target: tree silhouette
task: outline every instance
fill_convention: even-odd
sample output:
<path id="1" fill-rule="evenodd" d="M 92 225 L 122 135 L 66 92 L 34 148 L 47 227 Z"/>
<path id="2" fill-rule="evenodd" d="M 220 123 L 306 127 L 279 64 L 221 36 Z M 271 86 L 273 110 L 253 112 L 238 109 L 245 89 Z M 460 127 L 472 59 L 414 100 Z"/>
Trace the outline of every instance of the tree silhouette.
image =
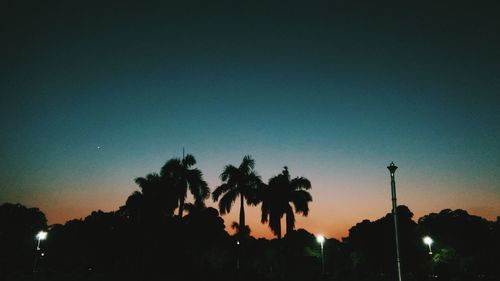
<path id="1" fill-rule="evenodd" d="M 291 233 L 295 226 L 295 217 L 294 212 L 302 215 L 307 216 L 309 211 L 309 204 L 312 200 L 311 196 L 306 190 L 311 189 L 311 184 L 309 180 L 303 177 L 298 177 L 291 179 L 288 169 L 285 165 L 282 173 L 270 179 L 268 185 L 259 192 L 259 198 L 262 203 L 261 209 L 262 211 L 261 220 L 263 224 L 269 222 L 270 228 L 277 237 L 281 240 L 281 219 L 285 214 L 286 218 L 286 232 Z M 294 208 L 290 205 L 293 204 Z"/>
<path id="2" fill-rule="evenodd" d="M 154 220 L 161 219 L 161 217 L 172 216 L 173 212 L 177 206 L 177 201 L 176 192 L 173 187 L 169 183 L 164 181 L 157 173 L 151 173 L 143 177 L 139 177 L 135 179 L 135 183 L 141 188 L 141 192 L 136 191 L 131 195 L 128 198 L 125 206 L 130 215 L 140 220 L 148 219 L 147 220 L 153 219 Z"/>
<path id="3" fill-rule="evenodd" d="M 418 221 L 419 229 L 421 236 L 430 235 L 434 241 L 433 248 L 433 262 L 435 265 L 436 274 L 445 275 L 455 275 L 454 278 L 461 277 L 473 278 L 471 277 L 478 274 L 493 274 L 492 269 L 498 268 L 497 264 L 500 257 L 498 244 L 499 238 L 493 234 L 494 223 L 490 222 L 483 218 L 468 213 L 467 211 L 459 209 L 455 210 L 446 209 L 436 213 L 432 213 L 422 217 Z"/>
<path id="4" fill-rule="evenodd" d="M 164 182 L 172 185 L 176 192 L 176 195 L 178 199 L 178 206 L 179 208 L 178 213 L 179 217 L 182 217 L 185 206 L 185 202 L 187 195 L 187 190 L 189 190 L 194 197 L 196 201 L 204 201 L 209 195 L 210 191 L 208 185 L 203 179 L 202 172 L 196 168 L 190 168 L 196 164 L 196 159 L 190 154 L 188 154 L 181 159 L 175 158 L 168 160 L 161 170 L 160 174 Z"/>
<path id="5" fill-rule="evenodd" d="M 31 270 L 33 258 L 33 252 L 36 246 L 35 237 L 36 233 L 41 230 L 47 230 L 47 220 L 44 213 L 37 208 L 28 208 L 20 204 L 4 203 L 0 205 L 0 280 L 7 280 L 6 276 L 9 272 L 16 271 L 27 271 Z"/>
<path id="6" fill-rule="evenodd" d="M 246 226 L 245 221 L 244 202 L 254 205 L 257 203 L 256 198 L 256 190 L 263 184 L 260 178 L 254 170 L 255 162 L 249 155 L 245 155 L 239 167 L 236 167 L 232 165 L 226 165 L 220 177 L 223 183 L 215 189 L 212 194 L 214 202 L 218 201 L 220 196 L 219 207 L 220 213 L 223 215 L 230 212 L 233 204 L 238 196 L 240 196 L 240 209 L 239 226 Z"/>
<path id="7" fill-rule="evenodd" d="M 186 210 L 188 213 L 182 220 L 185 227 L 185 236 L 191 236 L 193 243 L 208 243 L 218 239 L 221 237 L 226 238 L 227 234 L 224 229 L 225 229 L 224 220 L 219 216 L 219 212 L 214 208 L 190 203 L 186 203 Z M 202 233 L 203 239 L 199 239 Z"/>
<path id="8" fill-rule="evenodd" d="M 248 236 L 250 235 L 251 231 L 250 227 L 247 225 L 245 225 L 241 227 L 240 226 L 238 222 L 233 221 L 231 225 L 231 228 L 236 231 L 236 233 L 243 237 Z"/>
<path id="9" fill-rule="evenodd" d="M 194 203 L 185 205 L 186 215 L 181 218 L 172 216 L 178 201 L 171 188 L 166 188 L 158 174 L 149 174 L 136 180 L 141 185 L 141 190 L 133 193 L 120 210 L 108 212 L 96 211 L 83 219 L 70 220 L 63 225 L 47 226 L 45 217 L 41 211 L 35 208 L 27 208 L 19 204 L 0 203 L 0 280 L 32 280 L 33 255 L 36 247 L 35 233 L 42 228 L 50 233 L 41 246 L 45 255 L 39 261 L 36 280 L 175 280 L 287 280 L 291 281 L 306 280 L 396 280 L 394 233 L 392 212 L 374 221 L 365 220 L 352 227 L 342 243 L 333 239 L 327 239 L 324 249 L 326 276 L 319 275 L 320 248 L 313 234 L 301 229 L 288 233 L 285 240 L 253 239 L 250 235 L 239 245 L 240 235 L 230 236 L 225 230 L 224 221 L 215 209 Z M 491 221 L 469 214 L 463 210 L 446 210 L 424 216 L 416 224 L 408 207 L 401 205 L 398 210 L 403 268 L 406 280 L 428 280 L 431 275 L 433 280 L 478 281 L 499 280 L 498 260 L 500 220 Z M 432 247 L 433 254 L 429 256 L 427 246 L 422 243 L 423 235 L 430 235 L 435 241 Z M 239 279 L 235 277 L 237 261 L 239 261 Z M 140 221 L 134 220 L 140 215 L 150 221 Z"/>
<path id="10" fill-rule="evenodd" d="M 355 280 L 373 280 L 381 276 L 387 276 L 387 280 L 396 280 L 396 264 L 394 236 L 393 213 L 388 213 L 383 217 L 375 221 L 364 220 L 349 229 L 349 236 L 343 239 L 350 252 L 351 265 Z M 424 261 L 420 258 L 426 258 L 428 255 L 420 237 L 416 237 L 416 223 L 412 220 L 413 214 L 407 206 L 401 205 L 397 207 L 401 256 L 404 275 L 410 274 L 415 275 L 416 269 Z M 424 276 L 419 276 L 418 280 L 423 280 Z M 422 249 L 420 255 L 418 249 Z"/>

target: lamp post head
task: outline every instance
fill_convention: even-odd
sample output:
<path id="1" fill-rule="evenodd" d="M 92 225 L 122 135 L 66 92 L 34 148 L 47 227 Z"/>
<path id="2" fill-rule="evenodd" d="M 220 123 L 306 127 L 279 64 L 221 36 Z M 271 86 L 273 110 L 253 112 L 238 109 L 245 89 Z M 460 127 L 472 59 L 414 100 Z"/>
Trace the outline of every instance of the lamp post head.
<path id="1" fill-rule="evenodd" d="M 325 240 L 324 236 L 322 235 L 318 235 L 316 238 L 316 239 L 318 243 L 323 244 Z"/>
<path id="2" fill-rule="evenodd" d="M 391 163 L 387 168 L 389 169 L 389 170 L 392 176 L 393 173 L 394 175 L 394 173 L 398 167 L 392 162 Z"/>
<path id="3" fill-rule="evenodd" d="M 431 238 L 428 236 L 424 237 L 423 240 L 424 244 L 429 245 L 431 245 L 433 242 L 432 238 Z"/>
<path id="4" fill-rule="evenodd" d="M 37 239 L 40 240 L 45 240 L 47 236 L 47 232 L 43 231 L 40 231 L 36 236 Z"/>

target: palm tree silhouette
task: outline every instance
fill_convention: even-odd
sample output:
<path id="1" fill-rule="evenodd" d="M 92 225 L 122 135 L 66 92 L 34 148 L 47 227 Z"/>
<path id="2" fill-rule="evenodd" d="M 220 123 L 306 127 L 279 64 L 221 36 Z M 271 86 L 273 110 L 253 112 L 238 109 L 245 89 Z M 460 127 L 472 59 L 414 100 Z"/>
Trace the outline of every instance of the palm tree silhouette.
<path id="1" fill-rule="evenodd" d="M 226 165 L 220 176 L 220 178 L 223 183 L 213 191 L 212 195 L 214 202 L 218 201 L 220 196 L 222 195 L 219 202 L 219 210 L 222 215 L 229 213 L 237 197 L 240 196 L 240 210 L 239 225 L 242 230 L 244 225 L 246 227 L 245 221 L 244 202 L 254 205 L 257 204 L 256 195 L 257 189 L 263 184 L 260 178 L 254 170 L 255 162 L 249 155 L 245 155 L 239 167 L 236 167 L 232 165 Z"/>
<path id="2" fill-rule="evenodd" d="M 286 218 L 286 233 L 291 233 L 295 226 L 295 217 L 294 212 L 306 216 L 308 215 L 309 209 L 308 203 L 312 201 L 311 195 L 307 192 L 311 187 L 311 183 L 307 178 L 301 177 L 291 178 L 287 167 L 285 165 L 283 172 L 269 180 L 269 184 L 261 189 L 259 193 L 259 199 L 262 203 L 261 208 L 262 212 L 261 217 L 261 223 L 269 223 L 269 226 L 278 239 L 281 239 L 281 219 L 285 214 Z M 294 208 L 290 205 L 293 204 Z"/>
<path id="3" fill-rule="evenodd" d="M 188 188 L 190 192 L 194 197 L 195 201 L 199 201 L 203 202 L 209 195 L 210 191 L 208 185 L 203 179 L 202 172 L 196 168 L 190 168 L 196 164 L 196 159 L 191 154 L 187 154 L 183 159 L 175 158 L 168 160 L 162 168 L 161 167 L 160 175 L 166 184 L 171 184 L 175 190 L 178 201 L 178 206 L 179 208 L 178 213 L 179 217 L 182 217 L 185 205 L 185 202 L 187 195 Z"/>

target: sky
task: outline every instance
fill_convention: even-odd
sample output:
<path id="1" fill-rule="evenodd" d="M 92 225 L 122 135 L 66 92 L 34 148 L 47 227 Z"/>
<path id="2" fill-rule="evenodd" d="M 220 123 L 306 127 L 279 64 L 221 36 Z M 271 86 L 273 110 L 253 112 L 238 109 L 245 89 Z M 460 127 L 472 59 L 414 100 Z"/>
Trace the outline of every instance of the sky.
<path id="1" fill-rule="evenodd" d="M 221 183 L 218 177 L 226 164 L 239 165 L 244 155 L 250 154 L 256 161 L 256 169 L 265 182 L 288 166 L 292 176 L 304 176 L 312 182 L 310 213 L 308 217 L 297 216 L 297 227 L 336 238 L 346 237 L 350 227 L 363 220 L 380 218 L 391 210 L 390 177 L 386 167 L 393 160 L 399 168 L 396 173 L 398 203 L 409 206 L 416 218 L 447 208 L 460 208 L 494 221 L 500 214 L 500 67 L 499 4 L 494 1 L 421 1 L 403 4 L 389 1 L 379 3 L 338 1 L 309 3 L 294 1 L 286 4 L 275 2 L 214 2 L 202 5 L 195 1 L 140 4 L 132 1 L 2 1 L 0 9 L 0 130 L 0 202 L 17 202 L 42 209 L 51 224 L 84 217 L 94 210 L 116 211 L 137 188 L 133 179 L 157 171 L 169 159 L 182 156 L 182 150 L 194 155 L 212 191 Z M 246 207 L 247 219 L 254 236 L 271 238 L 271 231 L 260 223 L 260 207 Z M 230 214 L 223 217 L 227 226 L 238 219 L 239 204 Z"/>

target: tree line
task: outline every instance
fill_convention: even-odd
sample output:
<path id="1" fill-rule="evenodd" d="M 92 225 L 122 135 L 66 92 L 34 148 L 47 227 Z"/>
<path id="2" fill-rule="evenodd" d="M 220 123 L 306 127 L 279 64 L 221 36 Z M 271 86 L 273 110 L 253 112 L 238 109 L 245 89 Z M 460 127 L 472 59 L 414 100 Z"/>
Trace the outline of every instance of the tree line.
<path id="1" fill-rule="evenodd" d="M 123 206 L 112 212 L 95 211 L 83 219 L 73 219 L 64 224 L 48 225 L 44 214 L 38 208 L 28 208 L 20 204 L 5 203 L 0 205 L 0 280 L 178 280 L 344 280 L 349 281 L 396 280 L 394 235 L 391 213 L 375 221 L 364 220 L 349 229 L 349 234 L 341 240 L 326 239 L 323 253 L 313 234 L 303 229 L 294 230 L 295 213 L 307 215 L 312 198 L 308 192 L 312 184 L 305 178 L 291 176 L 287 168 L 264 184 L 255 170 L 255 161 L 249 156 L 245 156 L 239 166 L 226 165 L 220 175 L 221 183 L 211 194 L 200 170 L 195 168 L 196 161 L 191 154 L 184 157 L 168 160 L 158 173 L 153 173 L 134 179 L 140 189 L 130 195 Z M 460 210 L 446 209 L 438 213 L 431 213 L 415 221 L 408 207 L 398 206 L 403 280 L 469 280 L 484 281 L 499 280 L 500 240 L 500 219 L 493 222 Z M 245 221 L 245 205 L 256 206 L 261 205 L 261 221 L 268 224 L 277 239 L 254 239 Z M 229 213 L 238 200 L 240 205 L 239 222 L 232 223 L 237 232 L 231 236 L 227 231 L 221 214 Z M 35 236 L 40 229 L 48 231 L 48 238 L 41 242 L 38 251 Z M 431 255 L 421 240 L 427 234 L 435 240 Z M 204 205 L 210 198 L 219 204 L 217 209 Z M 282 238 L 280 222 L 285 217 L 286 232 Z M 192 194 L 193 202 L 187 202 L 188 192 Z M 321 268 L 322 257 L 325 270 Z"/>

